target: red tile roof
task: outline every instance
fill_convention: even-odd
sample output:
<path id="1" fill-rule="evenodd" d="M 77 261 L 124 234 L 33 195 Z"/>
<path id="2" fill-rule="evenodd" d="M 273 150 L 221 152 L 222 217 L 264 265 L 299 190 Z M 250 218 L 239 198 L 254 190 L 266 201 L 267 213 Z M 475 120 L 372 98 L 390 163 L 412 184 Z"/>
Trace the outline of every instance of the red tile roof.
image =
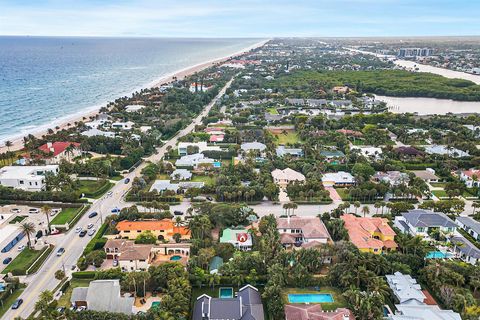
<path id="1" fill-rule="evenodd" d="M 162 220 L 135 221 L 130 221 L 126 220 L 118 222 L 116 226 L 118 231 L 136 230 L 147 231 L 154 231 L 165 230 L 169 234 L 174 235 L 172 234 L 178 233 L 182 235 L 186 235 L 189 234 L 189 230 L 186 228 L 181 226 L 179 227 L 174 226 L 173 221 L 168 219 L 164 219 Z"/>
<path id="2" fill-rule="evenodd" d="M 62 153 L 71 145 L 72 145 L 76 148 L 77 148 L 81 147 L 79 143 L 71 142 L 55 142 L 51 143 L 51 146 L 49 146 L 49 142 L 39 147 L 38 149 L 47 154 L 51 152 L 53 153 L 53 157 L 54 157 Z"/>
<path id="3" fill-rule="evenodd" d="M 395 242 L 390 240 L 382 241 L 372 237 L 372 232 L 378 232 L 387 236 L 395 236 L 396 234 L 388 224 L 387 219 L 381 218 L 372 218 L 368 217 L 362 218 L 347 213 L 340 218 L 345 222 L 345 227 L 348 232 L 350 240 L 353 244 L 359 248 L 380 249 L 384 247 L 391 248 L 396 248 L 397 246 Z"/>

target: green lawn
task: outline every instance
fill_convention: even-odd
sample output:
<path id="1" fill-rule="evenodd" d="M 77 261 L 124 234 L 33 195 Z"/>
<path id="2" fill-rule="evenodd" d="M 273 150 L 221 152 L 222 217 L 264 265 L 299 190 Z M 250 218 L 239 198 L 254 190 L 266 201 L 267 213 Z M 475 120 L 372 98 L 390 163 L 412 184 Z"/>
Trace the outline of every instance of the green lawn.
<path id="1" fill-rule="evenodd" d="M 271 114 L 274 115 L 278 115 L 279 113 L 277 109 L 273 107 L 269 108 L 267 108 L 266 111 Z"/>
<path id="2" fill-rule="evenodd" d="M 78 208 L 63 208 L 61 212 L 56 215 L 53 220 L 50 221 L 51 225 L 62 225 L 68 222 L 69 223 L 76 215 L 82 208 L 82 207 Z"/>
<path id="3" fill-rule="evenodd" d="M 88 198 L 92 198 L 97 199 L 104 195 L 113 185 L 113 184 L 106 180 L 79 180 L 78 183 L 79 187 L 78 191 L 83 194 Z"/>
<path id="4" fill-rule="evenodd" d="M 18 222 L 19 223 L 23 221 L 26 217 L 27 216 L 17 216 L 8 223 L 13 224 L 14 224 Z"/>
<path id="5" fill-rule="evenodd" d="M 159 180 L 170 180 L 170 176 L 166 174 L 157 174 L 156 179 Z"/>
<path id="6" fill-rule="evenodd" d="M 29 248 L 25 248 L 1 273 L 5 274 L 9 272 L 13 272 L 14 270 L 21 271 L 20 274 L 25 274 L 26 270 L 37 260 L 44 251 L 48 249 L 48 247 L 42 250 L 34 250 Z"/>
<path id="7" fill-rule="evenodd" d="M 74 279 L 74 278 L 70 280 L 70 284 L 63 295 L 62 295 L 58 301 L 58 306 L 70 307 L 72 305 L 71 304 L 70 300 L 73 289 L 77 287 L 88 287 L 90 282 L 93 280 L 83 279 Z"/>
<path id="8" fill-rule="evenodd" d="M 300 138 L 297 133 L 298 132 L 287 132 L 286 134 L 282 133 L 278 134 L 275 135 L 276 139 L 276 144 L 279 145 L 293 144 L 301 142 Z"/>
<path id="9" fill-rule="evenodd" d="M 24 288 L 18 288 L 4 301 L 3 300 L 3 304 L 4 305 L 0 304 L 0 319 L 11 307 L 11 306 L 15 301 L 21 294 L 23 292 Z"/>
<path id="10" fill-rule="evenodd" d="M 198 175 L 194 175 L 191 180 L 193 182 L 204 182 L 206 186 L 207 185 L 213 185 L 215 181 L 215 179 L 214 177 Z"/>
<path id="11" fill-rule="evenodd" d="M 288 298 L 288 294 L 295 294 L 316 293 L 327 293 L 332 295 L 334 302 L 332 303 L 321 303 L 322 309 L 328 311 L 337 310 L 335 309 L 340 308 L 347 307 L 346 302 L 340 290 L 336 288 L 330 287 L 324 286 L 326 287 L 321 287 L 319 291 L 309 289 L 297 288 L 288 288 L 284 290 L 282 296 L 285 304 L 289 303 Z"/>
<path id="12" fill-rule="evenodd" d="M 433 182 L 429 184 L 434 187 L 444 188 L 446 185 L 446 183 L 442 182 L 437 182 L 435 183 Z"/>
<path id="13" fill-rule="evenodd" d="M 448 197 L 447 193 L 443 190 L 432 190 L 432 194 L 439 198 L 444 198 Z"/>
<path id="14" fill-rule="evenodd" d="M 335 188 L 336 191 L 342 199 L 344 201 L 348 201 L 350 197 L 348 193 L 348 189 L 346 188 Z"/>

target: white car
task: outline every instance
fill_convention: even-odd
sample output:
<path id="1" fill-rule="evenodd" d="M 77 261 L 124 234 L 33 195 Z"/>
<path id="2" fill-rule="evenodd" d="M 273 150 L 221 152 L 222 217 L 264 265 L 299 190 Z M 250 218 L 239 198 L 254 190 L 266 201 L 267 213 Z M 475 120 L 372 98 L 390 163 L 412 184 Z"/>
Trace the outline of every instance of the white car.
<path id="1" fill-rule="evenodd" d="M 87 229 L 90 229 L 94 227 L 94 225 L 95 224 L 91 223 L 87 225 Z"/>
<path id="2" fill-rule="evenodd" d="M 77 227 L 75 230 L 76 233 L 78 233 L 82 231 L 82 227 Z"/>
<path id="3" fill-rule="evenodd" d="M 93 236 L 95 234 L 96 230 L 94 227 L 92 230 L 91 228 L 88 232 L 88 235 L 91 236 Z"/>
<path id="4" fill-rule="evenodd" d="M 21 245 L 18 247 L 18 251 L 22 251 L 27 247 L 25 245 Z"/>
<path id="5" fill-rule="evenodd" d="M 80 312 L 86 310 L 86 307 L 85 306 L 81 306 L 75 310 L 78 312 Z"/>
<path id="6" fill-rule="evenodd" d="M 112 190 L 111 192 L 110 190 L 108 193 L 107 191 L 107 196 L 112 196 L 113 194 Z"/>
<path id="7" fill-rule="evenodd" d="M 9 211 L 12 213 L 17 214 L 21 213 L 21 210 L 18 208 L 13 208 Z"/>
<path id="8" fill-rule="evenodd" d="M 61 212 L 62 210 L 63 209 L 58 209 L 59 208 L 55 209 L 52 209 L 50 215 L 52 216 L 56 215 L 56 214 Z"/>
<path id="9" fill-rule="evenodd" d="M 30 208 L 28 212 L 28 213 L 33 214 L 37 214 L 41 211 L 37 208 Z"/>

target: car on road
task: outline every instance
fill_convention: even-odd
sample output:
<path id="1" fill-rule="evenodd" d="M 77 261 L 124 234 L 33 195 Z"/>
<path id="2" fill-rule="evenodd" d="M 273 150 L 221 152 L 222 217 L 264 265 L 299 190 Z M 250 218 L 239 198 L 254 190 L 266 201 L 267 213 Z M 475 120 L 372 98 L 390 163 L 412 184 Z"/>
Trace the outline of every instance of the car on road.
<path id="1" fill-rule="evenodd" d="M 22 251 L 27 247 L 25 245 L 21 245 L 18 247 L 18 251 Z"/>
<path id="2" fill-rule="evenodd" d="M 93 236 L 95 234 L 96 230 L 94 227 L 92 230 L 91 228 L 88 232 L 88 235 L 91 236 Z"/>
<path id="3" fill-rule="evenodd" d="M 211 196 L 207 196 L 206 199 L 209 201 L 213 201 L 213 198 Z"/>
<path id="4" fill-rule="evenodd" d="M 13 208 L 9 211 L 12 213 L 17 214 L 21 213 L 21 210 L 18 208 Z"/>
<path id="5" fill-rule="evenodd" d="M 98 213 L 96 212 L 92 212 L 87 216 L 90 218 L 92 218 L 98 215 Z"/>
<path id="6" fill-rule="evenodd" d="M 79 233 L 79 237 L 85 237 L 86 233 L 87 235 L 87 230 L 83 230 Z"/>
<path id="7" fill-rule="evenodd" d="M 63 314 L 65 312 L 66 308 L 64 307 L 58 307 L 56 310 L 59 314 Z"/>
<path id="8" fill-rule="evenodd" d="M 118 265 L 118 260 L 114 259 L 112 265 L 113 267 L 117 267 Z"/>
<path id="9" fill-rule="evenodd" d="M 130 178 L 126 178 L 124 181 L 125 184 L 128 184 L 130 182 Z"/>
<path id="10" fill-rule="evenodd" d="M 78 233 L 82 231 L 82 227 L 77 227 L 75 230 L 76 233 Z"/>
<path id="11" fill-rule="evenodd" d="M 66 250 L 62 247 L 63 248 L 59 248 L 57 251 L 56 255 L 59 256 L 63 255 L 63 254 L 65 251 Z"/>
<path id="12" fill-rule="evenodd" d="M 12 258 L 10 257 L 8 257 L 3 260 L 3 264 L 5 265 L 9 264 L 12 260 Z"/>
<path id="13" fill-rule="evenodd" d="M 112 196 L 113 194 L 112 190 L 111 192 L 110 190 L 108 193 L 107 191 L 107 196 Z"/>
<path id="14" fill-rule="evenodd" d="M 174 215 L 182 215 L 185 214 L 181 211 L 175 210 L 174 213 Z"/>
<path id="15" fill-rule="evenodd" d="M 114 208 L 110 211 L 113 213 L 119 213 L 120 211 L 120 209 L 118 208 Z"/>
<path id="16" fill-rule="evenodd" d="M 41 211 L 37 208 L 30 208 L 28 211 L 28 213 L 33 214 L 37 214 Z"/>
<path id="17" fill-rule="evenodd" d="M 17 301 L 16 299 L 14 303 L 13 303 L 11 308 L 14 309 L 18 309 L 21 305 L 23 303 L 23 299 L 17 299 Z"/>
<path id="18" fill-rule="evenodd" d="M 94 225 L 95 224 L 91 223 L 87 225 L 87 229 L 90 229 L 94 227 Z"/>

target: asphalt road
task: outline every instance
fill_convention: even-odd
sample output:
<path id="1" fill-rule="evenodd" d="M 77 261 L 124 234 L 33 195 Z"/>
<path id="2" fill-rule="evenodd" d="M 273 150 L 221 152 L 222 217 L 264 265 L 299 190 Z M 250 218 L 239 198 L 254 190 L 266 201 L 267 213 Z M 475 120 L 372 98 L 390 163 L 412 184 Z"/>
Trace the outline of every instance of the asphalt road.
<path id="1" fill-rule="evenodd" d="M 56 245 L 54 250 L 37 273 L 26 277 L 22 280 L 29 285 L 20 296 L 24 301 L 20 308 L 16 310 L 11 309 L 5 313 L 2 319 L 13 319 L 17 317 L 27 318 L 34 310 L 35 303 L 41 292 L 47 290 L 53 290 L 60 282 L 54 278 L 55 271 L 65 268 L 68 275 L 71 271 L 71 267 L 77 262 L 91 238 L 87 235 L 81 239 L 73 229 L 65 234 L 47 237 L 56 237 L 55 241 Z M 93 202 L 89 212 L 82 217 L 78 222 L 75 227 L 80 226 L 85 228 L 89 223 L 93 223 L 97 231 L 101 224 L 101 220 L 111 214 L 111 210 L 116 207 L 121 208 L 128 205 L 122 199 L 131 186 L 122 180 L 115 184 L 111 190 L 113 195 L 103 197 Z M 233 77 L 220 91 L 219 93 L 190 124 L 179 132 L 162 146 L 158 148 L 156 154 L 144 160 L 149 161 L 156 162 L 162 159 L 167 150 L 168 146 L 175 147 L 180 137 L 184 136 L 193 131 L 196 125 L 201 124 L 202 120 L 214 105 L 224 94 L 233 81 Z M 134 177 L 140 176 L 140 172 L 148 164 L 145 162 L 126 176 L 132 181 Z M 61 247 L 65 248 L 65 252 L 61 257 L 56 256 L 56 251 Z M 88 213 L 93 212 L 94 210 L 100 214 L 92 219 L 88 218 Z"/>

